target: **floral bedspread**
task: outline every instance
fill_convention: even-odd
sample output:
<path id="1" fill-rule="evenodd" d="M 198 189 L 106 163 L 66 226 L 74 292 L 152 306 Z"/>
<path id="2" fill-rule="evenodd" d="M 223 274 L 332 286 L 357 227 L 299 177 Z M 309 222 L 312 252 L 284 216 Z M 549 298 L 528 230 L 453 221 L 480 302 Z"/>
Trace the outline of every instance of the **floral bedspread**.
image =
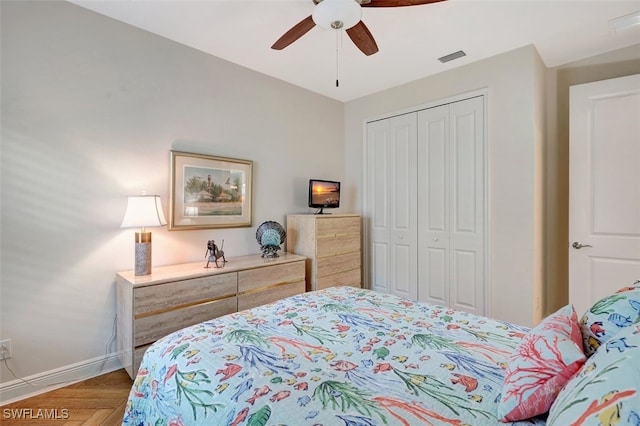
<path id="1" fill-rule="evenodd" d="M 272 304 L 225 316 L 178 331 L 158 341 L 147 350 L 129 396 L 123 425 L 320 425 L 357 426 L 392 425 L 504 425 L 496 420 L 496 406 L 500 398 L 505 366 L 509 356 L 528 329 L 514 325 L 372 291 L 347 287 L 337 287 L 291 297 Z M 535 419 L 520 424 L 545 424 L 543 419 Z"/>

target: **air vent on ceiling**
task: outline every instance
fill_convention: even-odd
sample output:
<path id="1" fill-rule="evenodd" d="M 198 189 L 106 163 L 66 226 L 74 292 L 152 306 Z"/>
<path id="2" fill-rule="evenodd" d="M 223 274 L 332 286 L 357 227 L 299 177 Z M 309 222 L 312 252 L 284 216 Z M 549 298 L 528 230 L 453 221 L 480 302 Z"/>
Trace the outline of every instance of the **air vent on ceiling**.
<path id="1" fill-rule="evenodd" d="M 460 50 L 461 51 L 454 52 L 450 54 L 443 56 L 437 59 L 442 63 L 444 63 L 463 57 L 467 55 L 464 51 Z"/>

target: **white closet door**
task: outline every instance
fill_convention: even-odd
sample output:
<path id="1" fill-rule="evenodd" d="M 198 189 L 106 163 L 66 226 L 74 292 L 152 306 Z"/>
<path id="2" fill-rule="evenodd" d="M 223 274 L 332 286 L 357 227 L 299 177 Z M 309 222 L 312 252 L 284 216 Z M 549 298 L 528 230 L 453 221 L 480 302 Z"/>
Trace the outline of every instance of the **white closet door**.
<path id="1" fill-rule="evenodd" d="M 485 262 L 484 255 L 485 240 L 484 159 L 484 130 L 483 97 L 478 97 L 418 112 L 418 174 L 419 260 L 418 299 L 427 303 L 440 304 L 480 315 L 484 315 Z"/>
<path id="2" fill-rule="evenodd" d="M 418 300 L 428 303 L 449 306 L 449 290 L 450 246 L 449 235 L 449 202 L 450 198 L 449 181 L 450 168 L 449 163 L 450 154 L 449 141 L 449 106 L 445 105 L 420 111 L 418 115 L 418 220 L 419 233 L 418 242 L 419 251 L 418 274 Z"/>
<path id="3" fill-rule="evenodd" d="M 450 247 L 451 251 L 450 278 L 450 307 L 484 316 L 485 262 L 485 217 L 484 138 L 484 128 L 483 97 L 478 97 L 450 104 L 450 156 L 450 202 L 451 214 Z"/>
<path id="4" fill-rule="evenodd" d="M 417 171 L 417 146 L 416 113 L 411 113 L 367 124 L 367 205 L 371 219 L 369 223 L 370 251 L 369 277 L 372 289 L 417 299 Z"/>

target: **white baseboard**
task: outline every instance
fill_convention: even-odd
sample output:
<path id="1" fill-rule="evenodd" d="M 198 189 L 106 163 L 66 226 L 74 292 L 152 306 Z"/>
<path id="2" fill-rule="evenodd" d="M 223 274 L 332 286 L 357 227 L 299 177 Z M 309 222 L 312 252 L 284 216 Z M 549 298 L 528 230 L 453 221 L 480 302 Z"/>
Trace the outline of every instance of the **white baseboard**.
<path id="1" fill-rule="evenodd" d="M 107 355 L 98 357 L 34 375 L 22 378 L 25 381 L 19 380 L 14 380 L 0 385 L 0 405 L 4 405 L 67 386 L 71 384 L 91 378 L 123 368 L 117 353 L 112 353 Z"/>

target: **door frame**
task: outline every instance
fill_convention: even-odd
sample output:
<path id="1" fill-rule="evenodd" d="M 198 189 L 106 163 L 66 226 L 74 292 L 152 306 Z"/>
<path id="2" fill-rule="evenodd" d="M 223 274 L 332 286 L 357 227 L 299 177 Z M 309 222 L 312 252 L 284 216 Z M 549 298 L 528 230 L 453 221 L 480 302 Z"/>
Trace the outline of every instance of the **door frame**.
<path id="1" fill-rule="evenodd" d="M 490 146 L 488 142 L 489 88 L 482 88 L 417 105 L 362 119 L 362 184 L 362 224 L 363 228 L 362 233 L 362 263 L 363 287 L 370 288 L 371 280 L 370 272 L 371 240 L 369 233 L 371 213 L 368 196 L 369 184 L 367 180 L 368 162 L 367 125 L 373 122 L 390 118 L 396 116 L 411 113 L 416 113 L 421 110 L 437 107 L 477 97 L 483 96 L 484 145 L 483 156 L 484 174 L 483 178 L 484 194 L 484 227 L 485 231 L 484 246 L 484 280 L 485 284 L 484 295 L 484 307 L 485 316 L 489 316 L 492 311 L 491 301 L 492 293 L 491 279 L 492 275 L 491 264 L 491 229 L 490 176 L 491 172 L 490 163 Z"/>

